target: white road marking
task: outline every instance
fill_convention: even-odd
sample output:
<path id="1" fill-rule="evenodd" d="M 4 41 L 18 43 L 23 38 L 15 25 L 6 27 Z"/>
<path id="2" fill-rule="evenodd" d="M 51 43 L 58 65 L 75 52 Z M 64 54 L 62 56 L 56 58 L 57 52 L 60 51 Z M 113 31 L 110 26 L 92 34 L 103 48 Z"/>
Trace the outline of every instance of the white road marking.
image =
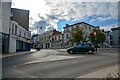
<path id="1" fill-rule="evenodd" d="M 45 62 L 58 60 L 70 59 L 75 58 L 83 58 L 85 56 L 64 56 L 56 55 L 52 55 L 47 57 L 46 57 L 38 59 L 39 60 L 36 60 L 24 63 L 25 64 L 30 64 L 34 63 Z"/>

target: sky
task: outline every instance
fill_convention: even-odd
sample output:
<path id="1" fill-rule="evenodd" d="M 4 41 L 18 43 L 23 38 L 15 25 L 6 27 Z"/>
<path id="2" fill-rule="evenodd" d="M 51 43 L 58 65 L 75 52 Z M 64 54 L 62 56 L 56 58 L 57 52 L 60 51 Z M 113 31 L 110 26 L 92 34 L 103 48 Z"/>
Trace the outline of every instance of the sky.
<path id="1" fill-rule="evenodd" d="M 69 25 L 80 22 L 85 22 L 90 24 L 94 26 L 100 26 L 101 29 L 108 30 L 113 27 L 117 27 L 118 25 L 118 2 L 81 2 L 76 0 L 74 1 L 66 1 L 66 2 L 63 0 L 64 1 L 55 0 L 57 1 L 45 0 L 12 0 L 12 7 L 14 8 L 25 9 L 30 11 L 29 20 L 29 28 L 32 34 L 36 34 L 37 32 L 37 26 L 39 29 L 39 34 L 40 34 L 46 31 L 55 29 L 59 31 L 63 31 L 63 26 L 64 28 L 66 24 L 70 24 Z"/>

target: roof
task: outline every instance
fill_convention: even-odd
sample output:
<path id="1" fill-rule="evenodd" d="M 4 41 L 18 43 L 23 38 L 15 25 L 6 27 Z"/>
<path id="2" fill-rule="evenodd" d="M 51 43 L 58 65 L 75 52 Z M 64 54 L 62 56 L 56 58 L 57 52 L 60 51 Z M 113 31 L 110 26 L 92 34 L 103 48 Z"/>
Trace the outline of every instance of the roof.
<path id="1" fill-rule="evenodd" d="M 55 30 L 54 31 L 53 29 L 53 34 L 51 35 L 61 35 L 63 33 Z"/>
<path id="2" fill-rule="evenodd" d="M 112 31 L 116 30 L 120 30 L 120 27 L 115 27 L 117 28 L 111 28 Z"/>
<path id="3" fill-rule="evenodd" d="M 89 25 L 93 27 L 96 27 L 92 25 L 85 22 L 78 22 L 80 23 L 76 23 L 62 28 L 72 27 L 70 26 L 72 26 L 84 23 L 85 24 Z"/>

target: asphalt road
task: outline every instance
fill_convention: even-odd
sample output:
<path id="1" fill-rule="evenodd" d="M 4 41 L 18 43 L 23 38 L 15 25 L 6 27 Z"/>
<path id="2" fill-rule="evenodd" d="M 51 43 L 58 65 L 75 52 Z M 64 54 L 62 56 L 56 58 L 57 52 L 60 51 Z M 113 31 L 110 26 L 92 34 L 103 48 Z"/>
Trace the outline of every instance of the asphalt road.
<path id="1" fill-rule="evenodd" d="M 47 50 L 44 51 L 42 51 L 35 53 L 26 55 L 18 56 L 13 57 L 3 58 L 3 78 L 75 78 L 83 75 L 97 70 L 111 65 L 119 63 L 118 62 L 118 54 L 116 53 L 108 53 L 90 54 L 76 54 L 72 55 L 61 52 L 60 54 L 55 51 Z M 56 53 L 63 56 L 83 56 L 85 57 L 80 57 L 68 59 L 59 60 L 55 61 L 43 62 L 32 64 L 25 64 L 23 63 L 39 59 L 47 56 L 56 54 Z"/>

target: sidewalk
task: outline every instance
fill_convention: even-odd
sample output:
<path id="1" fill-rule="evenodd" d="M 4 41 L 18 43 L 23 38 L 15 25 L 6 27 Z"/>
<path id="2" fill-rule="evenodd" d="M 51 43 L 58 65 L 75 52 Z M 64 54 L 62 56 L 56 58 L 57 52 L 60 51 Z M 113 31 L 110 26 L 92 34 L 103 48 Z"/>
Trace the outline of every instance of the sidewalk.
<path id="1" fill-rule="evenodd" d="M 29 51 L 17 52 L 6 54 L 2 54 L 2 58 L 10 57 L 14 56 L 25 55 L 23 54 L 28 54 L 36 52 L 36 50 L 35 49 L 31 49 L 31 51 Z"/>
<path id="2" fill-rule="evenodd" d="M 97 53 L 118 53 L 118 48 L 97 48 Z M 60 52 L 67 52 L 67 49 L 56 49 Z"/>
<path id="3" fill-rule="evenodd" d="M 116 65 L 110 66 L 110 67 L 99 70 L 85 75 L 78 77 L 76 78 L 117 78 L 118 76 L 118 64 Z"/>

